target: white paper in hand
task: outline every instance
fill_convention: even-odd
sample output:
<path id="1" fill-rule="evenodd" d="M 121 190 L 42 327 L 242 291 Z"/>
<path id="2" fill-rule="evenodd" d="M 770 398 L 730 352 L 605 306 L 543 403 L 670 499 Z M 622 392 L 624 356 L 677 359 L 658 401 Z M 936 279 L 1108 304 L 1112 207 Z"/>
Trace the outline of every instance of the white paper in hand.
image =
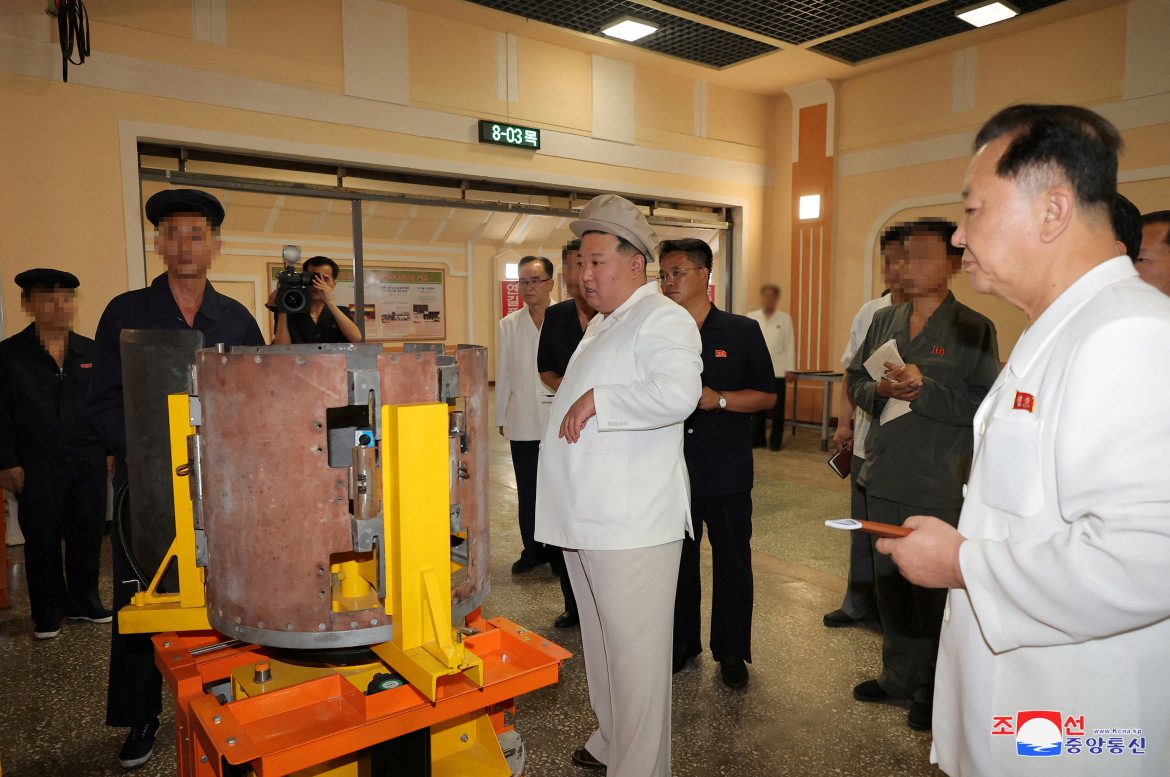
<path id="1" fill-rule="evenodd" d="M 883 380 L 887 369 L 885 365 L 887 362 L 898 367 L 904 367 L 905 363 L 900 354 L 894 339 L 890 339 L 871 354 L 863 364 L 869 374 L 876 380 Z M 888 399 L 879 417 L 879 425 L 887 423 L 896 419 L 911 411 L 910 403 L 904 400 Z"/>

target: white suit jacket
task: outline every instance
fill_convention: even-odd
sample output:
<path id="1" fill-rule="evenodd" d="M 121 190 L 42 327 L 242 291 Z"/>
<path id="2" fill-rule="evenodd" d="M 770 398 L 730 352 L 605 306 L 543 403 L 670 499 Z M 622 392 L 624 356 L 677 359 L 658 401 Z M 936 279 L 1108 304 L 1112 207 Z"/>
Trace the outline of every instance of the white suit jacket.
<path id="1" fill-rule="evenodd" d="M 541 446 L 537 488 L 535 536 L 539 541 L 573 549 L 616 550 L 651 547 L 682 539 L 690 527 L 689 486 L 683 454 L 683 422 L 694 410 L 701 394 L 701 342 L 695 321 L 683 308 L 645 284 L 610 315 L 593 318 L 571 359 L 553 402 Z M 573 403 L 592 388 L 597 415 L 589 419 L 578 442 L 570 445 L 558 435 L 562 420 Z"/>
<path id="2" fill-rule="evenodd" d="M 959 555 L 967 590 L 951 590 L 945 613 L 937 669 L 933 722 L 934 756 L 947 775 L 990 777 L 1001 775 L 1118 776 L 1170 774 L 1170 333 L 1170 298 L 1138 279 L 1130 260 L 1123 255 L 1093 269 L 1062 294 L 1021 337 L 1008 363 L 974 417 L 974 460 L 958 530 L 968 538 Z M 1059 756 L 1018 755 L 1016 728 L 1032 711 L 1059 712 L 1059 729 L 1043 719 L 1030 723 L 1021 740 L 1060 744 Z M 1088 749 L 1101 728 L 1108 745 L 1122 739 L 1121 752 Z M 1121 734 L 1112 729 L 1143 731 Z"/>
<path id="3" fill-rule="evenodd" d="M 537 369 L 537 352 L 541 330 L 533 322 L 529 309 L 525 306 L 501 319 L 498 324 L 496 359 L 496 381 L 495 404 L 497 424 L 503 427 L 504 436 L 510 441 L 535 441 L 540 439 L 548 416 L 551 394 L 544 386 Z"/>

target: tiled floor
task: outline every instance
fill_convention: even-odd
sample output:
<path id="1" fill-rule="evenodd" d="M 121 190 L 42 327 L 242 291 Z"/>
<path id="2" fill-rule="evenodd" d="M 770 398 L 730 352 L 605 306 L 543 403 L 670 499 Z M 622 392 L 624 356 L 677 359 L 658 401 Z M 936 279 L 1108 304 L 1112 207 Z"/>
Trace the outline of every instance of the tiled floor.
<path id="1" fill-rule="evenodd" d="M 820 616 L 839 605 L 847 560 L 847 535 L 822 528 L 824 518 L 847 516 L 848 491 L 826 465 L 814 434 L 804 430 L 781 453 L 757 452 L 754 524 L 756 603 L 751 684 L 739 692 L 724 687 L 708 654 L 674 678 L 673 770 L 677 777 L 809 775 L 908 776 L 941 774 L 927 763 L 930 735 L 912 732 L 905 724 L 906 707 L 859 704 L 850 696 L 853 685 L 877 674 L 881 636 L 869 629 L 824 629 Z M 66 624 L 59 638 L 41 643 L 32 640 L 20 548 L 13 548 L 12 609 L 0 612 L 0 767 L 5 777 L 82 777 L 121 774 L 115 757 L 125 732 L 103 726 L 109 626 Z M 509 574 L 520 544 L 515 522 L 515 491 L 506 442 L 493 434 L 491 503 L 493 535 L 492 593 L 483 609 L 488 616 L 502 615 L 539 632 L 577 654 L 564 664 L 560 683 L 518 699 L 516 727 L 523 734 L 528 752 L 527 777 L 585 777 L 591 773 L 570 764 L 568 754 L 583 743 L 595 725 L 589 706 L 577 630 L 555 631 L 550 624 L 561 608 L 559 587 L 546 566 L 519 578 Z M 174 775 L 173 721 L 166 711 L 154 757 L 135 776 Z M 103 543 L 103 587 L 107 600 L 110 583 L 109 543 Z M 710 555 L 704 553 L 705 597 L 709 597 Z"/>

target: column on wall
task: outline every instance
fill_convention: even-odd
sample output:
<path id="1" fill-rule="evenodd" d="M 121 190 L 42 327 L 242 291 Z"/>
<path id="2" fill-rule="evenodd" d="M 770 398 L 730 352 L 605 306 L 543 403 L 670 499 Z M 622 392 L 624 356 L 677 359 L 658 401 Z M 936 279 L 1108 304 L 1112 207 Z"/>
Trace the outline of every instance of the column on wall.
<path id="1" fill-rule="evenodd" d="M 787 89 L 793 103 L 791 202 L 792 236 L 789 308 L 794 322 L 796 345 L 796 365 L 798 370 L 836 370 L 839 365 L 829 346 L 832 241 L 835 168 L 834 153 L 835 117 L 834 90 L 829 82 L 823 80 Z M 800 385 L 799 395 L 793 397 L 791 406 L 802 420 L 820 420 L 822 403 L 822 384 L 809 381 Z"/>

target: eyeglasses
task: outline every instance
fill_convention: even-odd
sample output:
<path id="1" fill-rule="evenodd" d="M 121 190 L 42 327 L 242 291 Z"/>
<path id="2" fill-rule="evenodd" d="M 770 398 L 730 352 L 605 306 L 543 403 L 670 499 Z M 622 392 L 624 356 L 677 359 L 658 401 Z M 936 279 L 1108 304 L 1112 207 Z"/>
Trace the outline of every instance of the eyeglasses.
<path id="1" fill-rule="evenodd" d="M 518 286 L 524 288 L 533 287 L 553 279 L 551 278 L 528 280 L 523 279 L 517 281 Z"/>
<path id="2" fill-rule="evenodd" d="M 663 285 L 667 280 L 676 281 L 685 273 L 701 269 L 694 267 L 684 269 L 677 268 L 661 273 L 658 278 L 658 283 Z"/>

